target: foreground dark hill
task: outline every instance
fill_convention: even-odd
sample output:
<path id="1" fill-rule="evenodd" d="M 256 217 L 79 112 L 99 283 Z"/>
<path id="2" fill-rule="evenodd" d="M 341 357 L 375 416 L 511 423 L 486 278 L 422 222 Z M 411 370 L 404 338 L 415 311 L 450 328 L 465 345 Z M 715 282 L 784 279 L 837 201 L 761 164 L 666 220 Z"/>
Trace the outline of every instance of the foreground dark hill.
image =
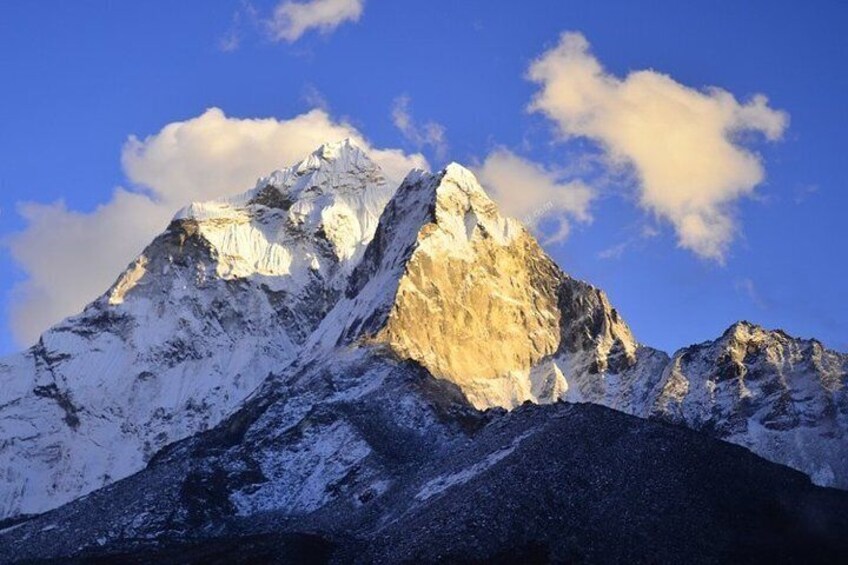
<path id="1" fill-rule="evenodd" d="M 221 427 L 171 447 L 138 474 L 0 534 L 0 562 L 46 558 L 92 562 L 109 559 L 168 562 L 418 562 L 451 561 L 722 562 L 733 561 L 836 562 L 848 553 L 848 493 L 814 486 L 804 474 L 763 460 L 744 449 L 677 426 L 637 418 L 595 405 L 524 405 L 510 412 L 473 410 L 461 396 L 418 366 L 360 352 L 338 366 L 311 365 L 275 380 Z M 293 392 L 301 387 L 321 391 L 320 383 L 334 394 L 291 419 Z M 265 460 L 276 456 L 280 473 L 273 477 Z"/>

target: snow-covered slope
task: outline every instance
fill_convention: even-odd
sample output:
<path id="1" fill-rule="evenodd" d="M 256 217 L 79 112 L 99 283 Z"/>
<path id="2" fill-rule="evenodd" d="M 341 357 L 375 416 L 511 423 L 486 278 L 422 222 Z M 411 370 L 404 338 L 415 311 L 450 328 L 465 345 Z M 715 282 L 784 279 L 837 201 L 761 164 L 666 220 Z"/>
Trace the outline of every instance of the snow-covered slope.
<path id="1" fill-rule="evenodd" d="M 718 340 L 688 347 L 677 352 L 665 371 L 649 407 L 652 414 L 711 434 L 744 447 L 770 460 L 807 472 L 817 484 L 848 489 L 848 355 L 826 350 L 819 341 L 795 339 L 781 331 L 770 331 L 746 322 L 739 322 L 727 330 Z"/>
<path id="2" fill-rule="evenodd" d="M 237 197 L 193 205 L 179 212 L 170 226 L 125 271 L 110 290 L 79 314 L 50 329 L 29 351 L 0 360 L 0 517 L 45 511 L 141 469 L 162 446 L 210 427 L 232 411 L 271 371 L 290 363 L 306 338 L 339 297 L 350 272 L 361 257 L 376 228 L 381 211 L 393 193 L 377 165 L 348 141 L 322 147 L 299 164 L 259 180 L 255 188 Z"/>

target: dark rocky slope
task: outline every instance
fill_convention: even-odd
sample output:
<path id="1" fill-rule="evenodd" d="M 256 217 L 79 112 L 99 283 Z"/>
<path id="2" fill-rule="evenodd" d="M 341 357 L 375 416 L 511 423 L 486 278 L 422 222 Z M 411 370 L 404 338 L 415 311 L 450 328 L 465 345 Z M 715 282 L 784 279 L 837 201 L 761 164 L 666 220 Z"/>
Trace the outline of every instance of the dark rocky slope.
<path id="1" fill-rule="evenodd" d="M 804 474 L 763 460 L 746 450 L 679 427 L 629 416 L 597 405 L 525 405 L 511 412 L 475 412 L 454 392 L 413 365 L 371 356 L 334 371 L 318 367 L 305 367 L 285 388 L 278 382 L 217 429 L 167 449 L 145 471 L 0 534 L 0 562 L 50 558 L 91 562 L 115 559 L 130 562 L 393 562 L 473 561 L 534 562 L 837 562 L 848 553 L 848 493 L 814 486 Z M 311 448 L 304 442 L 310 429 L 350 429 L 344 448 L 363 440 L 368 446 L 367 454 L 344 468 L 337 481 L 323 486 L 321 506 L 292 511 L 291 495 L 303 495 L 310 481 L 295 486 L 292 477 L 274 478 L 259 469 L 263 451 L 286 451 L 267 439 L 274 429 L 301 442 L 286 467 Z M 315 405 L 295 427 L 286 427 L 281 410 L 295 380 L 314 389 L 317 377 L 343 390 L 337 376 L 357 364 L 364 378 L 379 378 L 379 384 L 361 395 L 346 394 L 331 407 Z M 295 490 L 276 490 L 278 497 L 251 511 L 236 503 L 246 491 L 259 492 L 269 481 Z M 322 468 L 343 457 L 324 443 Z"/>

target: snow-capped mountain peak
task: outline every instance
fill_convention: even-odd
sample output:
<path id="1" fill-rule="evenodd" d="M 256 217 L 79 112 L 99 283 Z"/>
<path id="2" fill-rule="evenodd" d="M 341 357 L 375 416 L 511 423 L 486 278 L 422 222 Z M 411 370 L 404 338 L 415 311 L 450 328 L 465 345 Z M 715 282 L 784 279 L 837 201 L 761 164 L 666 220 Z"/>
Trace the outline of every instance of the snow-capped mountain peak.
<path id="1" fill-rule="evenodd" d="M 666 354 L 640 345 L 603 291 L 563 273 L 523 226 L 501 214 L 470 171 L 454 162 L 436 174 L 413 170 L 395 192 L 376 165 L 349 140 L 323 146 L 295 166 L 274 172 L 244 194 L 186 206 L 102 297 L 44 334 L 36 347 L 0 362 L 0 518 L 50 509 L 140 470 L 162 447 L 214 426 L 233 413 L 250 394 L 264 434 L 279 429 L 278 417 L 294 426 L 317 406 L 331 410 L 335 402 L 365 394 L 392 395 L 370 371 L 391 375 L 399 365 L 407 384 L 426 375 L 434 389 L 479 409 L 515 407 L 523 403 L 592 402 L 637 415 L 671 419 L 743 445 L 768 458 L 804 470 L 822 484 L 846 485 L 846 356 L 825 350 L 818 342 L 799 340 L 746 323 L 736 324 L 718 340 L 683 349 L 670 361 Z M 285 438 L 265 449 L 267 486 L 249 496 L 254 509 L 304 488 L 300 509 L 314 508 L 331 498 L 331 483 L 344 477 L 371 450 L 367 439 L 354 442 L 342 423 L 301 437 L 303 445 L 291 452 Z M 428 402 L 416 396 L 410 405 L 417 411 Z M 279 401 L 266 420 L 261 411 Z"/>
<path id="2" fill-rule="evenodd" d="M 769 459 L 781 462 L 808 473 L 818 484 L 848 489 L 848 355 L 828 350 L 817 340 L 797 339 L 780 330 L 769 330 L 745 320 L 732 325 L 716 340 L 687 347 L 677 352 L 665 370 L 648 409 L 653 415 L 705 431 L 728 441 L 742 445 Z"/>
<path id="3" fill-rule="evenodd" d="M 435 376 L 457 385 L 475 408 L 514 407 L 526 401 L 547 402 L 580 396 L 585 383 L 597 380 L 609 371 L 622 374 L 635 363 L 639 345 L 601 291 L 565 275 L 518 222 L 503 216 L 469 170 L 454 163 L 436 174 L 413 172 L 404 181 L 383 214 L 373 242 L 350 279 L 345 299 L 333 309 L 313 336 L 314 356 L 328 355 L 326 348 L 363 342 L 386 348 L 398 357 L 419 362 Z M 616 396 L 630 399 L 630 392 L 617 389 Z"/>
<path id="4" fill-rule="evenodd" d="M 275 290 L 298 291 L 318 272 L 331 279 L 337 270 L 341 281 L 360 257 L 373 234 L 383 208 L 393 192 L 378 166 L 350 141 L 324 145 L 298 164 L 260 179 L 254 189 L 238 196 L 189 205 L 176 215 L 176 221 L 197 221 L 199 232 L 217 252 L 218 276 L 225 278 L 260 277 Z"/>
<path id="5" fill-rule="evenodd" d="M 272 371 L 286 366 L 297 354 L 303 342 L 340 297 L 349 276 L 373 235 L 382 211 L 393 192 L 378 166 L 349 141 L 326 145 L 293 167 L 274 172 L 244 194 L 189 206 L 178 212 L 166 231 L 154 240 L 118 279 L 111 289 L 82 312 L 46 332 L 36 347 L 0 362 L 0 517 L 43 511 L 138 471 L 157 450 L 167 444 L 207 428 L 226 416 Z"/>

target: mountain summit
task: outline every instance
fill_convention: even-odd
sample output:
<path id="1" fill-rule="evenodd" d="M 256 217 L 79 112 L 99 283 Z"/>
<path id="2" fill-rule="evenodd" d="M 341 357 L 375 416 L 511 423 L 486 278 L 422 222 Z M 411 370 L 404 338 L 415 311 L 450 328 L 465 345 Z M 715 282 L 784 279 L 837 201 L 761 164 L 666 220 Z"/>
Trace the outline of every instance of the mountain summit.
<path id="1" fill-rule="evenodd" d="M 664 357 L 640 347 L 603 292 L 564 274 L 517 221 L 502 216 L 469 170 L 455 163 L 437 174 L 413 173 L 404 181 L 385 211 L 372 245 L 351 277 L 344 300 L 323 322 L 312 340 L 319 342 L 380 345 L 399 358 L 416 361 L 438 378 L 454 383 L 477 409 L 512 408 L 524 402 L 547 403 L 559 400 L 607 399 L 618 408 L 629 409 L 634 392 L 629 370 L 637 365 L 637 359 L 665 361 Z M 598 383 L 597 374 L 617 374 L 621 383 Z"/>
<path id="2" fill-rule="evenodd" d="M 700 430 L 745 447 L 766 458 L 806 472 L 816 484 L 848 489 L 848 355 L 827 350 L 819 341 L 796 339 L 781 331 L 770 331 L 749 322 L 740 322 L 733 325 L 717 340 L 688 347 L 677 352 L 665 370 L 648 408 L 651 415 Z"/>
<path id="3" fill-rule="evenodd" d="M 46 332 L 32 349 L 0 361 L 0 517 L 43 512 L 139 470 L 165 445 L 216 425 L 270 374 L 292 361 L 306 339 L 342 294 L 349 274 L 363 254 L 376 229 L 381 212 L 393 193 L 378 166 L 348 140 L 323 146 L 300 163 L 259 180 L 255 188 L 235 197 L 193 204 L 178 212 L 170 226 L 143 251 L 108 291 L 78 314 Z"/>
<path id="4" fill-rule="evenodd" d="M 848 487 L 848 464 L 841 449 L 848 426 L 846 355 L 740 322 L 717 341 L 682 349 L 672 357 L 640 344 L 602 290 L 564 274 L 519 222 L 503 217 L 470 171 L 455 163 L 436 173 L 413 170 L 396 190 L 361 150 L 347 141 L 325 145 L 297 165 L 271 174 L 241 196 L 188 205 L 108 290 L 82 313 L 47 331 L 33 349 L 0 361 L 0 516 L 20 519 L 93 494 L 0 534 L 0 541 L 32 558 L 61 556 L 61 547 L 87 547 L 196 532 L 255 532 L 266 515 L 304 531 L 357 531 L 365 540 L 417 516 L 452 516 L 453 493 L 488 476 L 500 482 L 521 475 L 518 461 L 530 456 L 534 469 L 578 469 L 572 479 L 587 487 L 603 472 L 592 429 L 606 438 L 618 460 L 638 460 L 625 435 L 653 458 L 634 487 L 660 498 L 693 491 L 707 496 L 720 476 L 706 471 L 714 458 L 742 478 L 774 487 L 738 494 L 753 505 L 744 511 L 762 528 L 760 510 L 784 496 L 807 500 L 821 495 L 803 478 L 705 436 L 737 443 L 766 458 L 804 471 L 821 484 Z M 670 486 L 653 479 L 679 480 L 687 461 L 704 469 L 701 483 Z M 564 432 L 571 420 L 582 432 L 544 457 L 541 447 Z M 822 516 L 823 532 L 841 531 L 841 497 Z M 710 498 L 680 520 L 704 517 L 703 528 L 714 527 Z M 674 431 L 646 418 L 659 418 L 707 432 Z M 584 502 L 553 494 L 558 514 Z M 590 460 L 563 461 L 582 441 Z M 802 532 L 811 528 L 800 512 L 785 518 Z M 59 536 L 44 536 L 53 520 L 68 525 Z M 603 405 L 641 420 L 596 407 L 568 406 L 559 401 Z M 621 501 L 628 512 L 646 512 L 635 498 Z M 627 480 L 613 469 L 611 481 L 624 490 Z"/>

